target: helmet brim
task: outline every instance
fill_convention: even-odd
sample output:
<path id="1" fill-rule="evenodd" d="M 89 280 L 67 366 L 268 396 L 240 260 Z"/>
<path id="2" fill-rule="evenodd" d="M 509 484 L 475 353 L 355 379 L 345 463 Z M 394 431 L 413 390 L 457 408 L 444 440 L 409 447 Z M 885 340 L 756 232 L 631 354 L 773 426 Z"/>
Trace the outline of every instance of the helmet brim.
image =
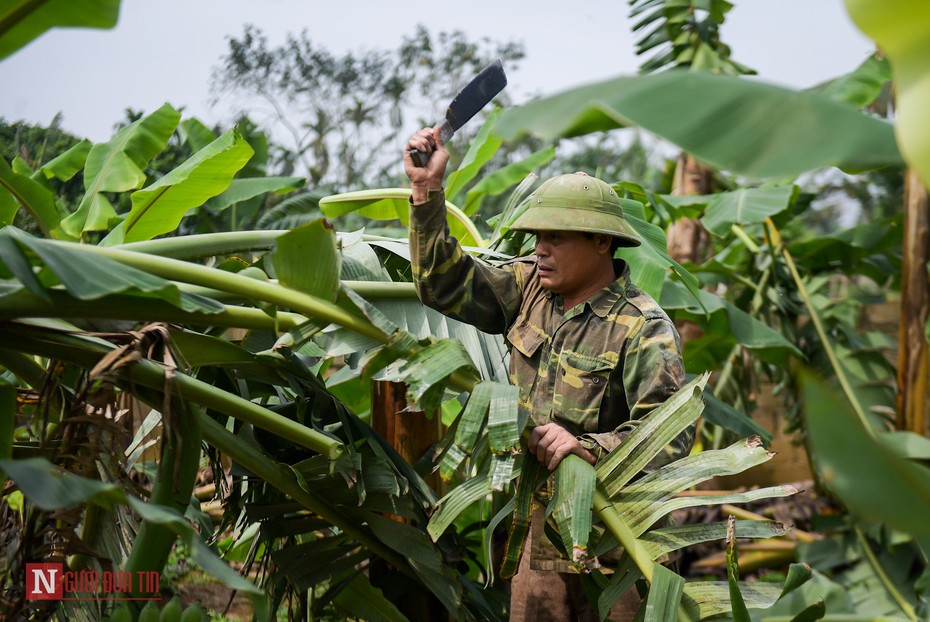
<path id="1" fill-rule="evenodd" d="M 630 247 L 639 246 L 642 242 L 633 228 L 622 217 L 596 209 L 587 209 L 575 207 L 543 206 L 532 205 L 516 219 L 509 229 L 530 232 L 541 231 L 569 231 L 599 233 L 619 238 L 622 246 Z M 565 218 L 568 211 L 571 215 L 570 219 Z"/>

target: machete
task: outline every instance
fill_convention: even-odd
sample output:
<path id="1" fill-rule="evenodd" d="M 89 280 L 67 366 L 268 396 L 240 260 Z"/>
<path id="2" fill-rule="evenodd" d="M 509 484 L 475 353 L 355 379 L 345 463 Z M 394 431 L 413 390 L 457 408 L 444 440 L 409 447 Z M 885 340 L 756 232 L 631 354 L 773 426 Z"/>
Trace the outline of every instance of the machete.
<path id="1" fill-rule="evenodd" d="M 458 93 L 448 107 L 444 119 L 439 124 L 441 136 L 444 143 L 450 139 L 456 131 L 468 121 L 498 94 L 508 83 L 500 60 L 498 59 L 485 68 L 467 85 Z M 417 150 L 410 151 L 414 163 L 418 166 L 425 166 L 432 152 L 421 152 Z"/>

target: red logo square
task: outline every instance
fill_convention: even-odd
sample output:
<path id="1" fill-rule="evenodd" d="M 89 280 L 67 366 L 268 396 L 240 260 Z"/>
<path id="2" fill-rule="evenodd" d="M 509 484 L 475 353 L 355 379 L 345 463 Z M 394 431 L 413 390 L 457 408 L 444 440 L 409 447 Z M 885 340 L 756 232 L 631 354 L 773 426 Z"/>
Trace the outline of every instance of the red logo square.
<path id="1" fill-rule="evenodd" d="M 62 596 L 63 563 L 26 563 L 26 600 L 60 600 Z"/>

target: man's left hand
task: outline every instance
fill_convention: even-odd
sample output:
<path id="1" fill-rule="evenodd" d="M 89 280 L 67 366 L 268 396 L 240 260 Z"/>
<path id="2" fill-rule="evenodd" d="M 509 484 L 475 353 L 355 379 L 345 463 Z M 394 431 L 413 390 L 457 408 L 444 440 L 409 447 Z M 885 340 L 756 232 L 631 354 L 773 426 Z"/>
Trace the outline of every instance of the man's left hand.
<path id="1" fill-rule="evenodd" d="M 568 454 L 576 454 L 594 466 L 596 462 L 596 457 L 581 445 L 578 439 L 567 430 L 556 423 L 550 423 L 534 428 L 530 435 L 528 442 L 528 449 L 543 464 L 552 472 L 559 464 Z"/>

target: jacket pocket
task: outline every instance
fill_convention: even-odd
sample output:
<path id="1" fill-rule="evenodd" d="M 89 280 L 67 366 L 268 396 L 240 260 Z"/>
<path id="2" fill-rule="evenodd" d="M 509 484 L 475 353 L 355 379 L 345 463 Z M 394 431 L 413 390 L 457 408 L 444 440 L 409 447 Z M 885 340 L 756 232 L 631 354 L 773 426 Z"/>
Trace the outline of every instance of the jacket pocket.
<path id="1" fill-rule="evenodd" d="M 609 377 L 614 365 L 611 361 L 594 356 L 589 356 L 572 353 L 563 353 L 559 360 L 558 376 L 555 383 L 554 410 L 558 421 L 559 416 L 572 424 L 579 432 L 597 432 L 600 408 L 608 387 Z"/>
<path id="2" fill-rule="evenodd" d="M 540 386 L 546 386 L 540 384 L 540 361 L 547 337 L 541 329 L 521 318 L 510 329 L 507 334 L 507 340 L 510 345 L 510 380 L 519 390 L 521 408 L 525 409 L 527 413 L 533 409 L 534 398 L 538 398 L 537 391 Z"/>

